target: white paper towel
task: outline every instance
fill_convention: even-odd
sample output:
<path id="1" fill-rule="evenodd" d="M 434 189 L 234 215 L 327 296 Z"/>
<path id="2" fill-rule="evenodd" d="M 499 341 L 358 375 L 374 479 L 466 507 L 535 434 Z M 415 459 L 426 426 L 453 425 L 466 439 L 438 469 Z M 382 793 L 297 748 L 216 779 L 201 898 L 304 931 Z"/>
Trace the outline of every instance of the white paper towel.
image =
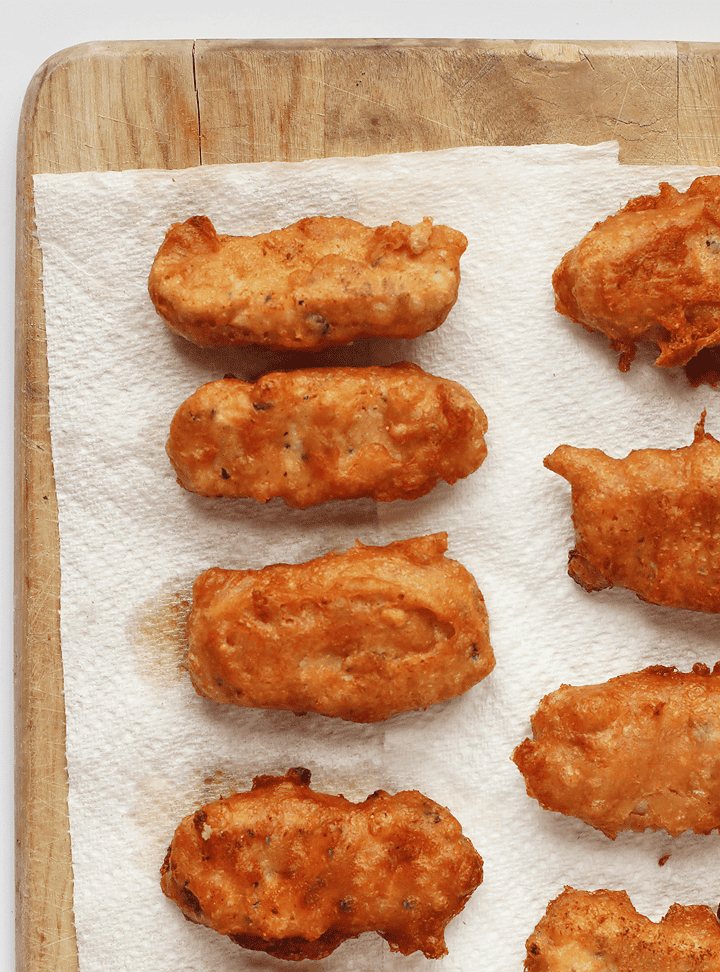
<path id="1" fill-rule="evenodd" d="M 718 391 L 690 387 L 681 372 L 655 370 L 641 350 L 629 374 L 621 375 L 606 341 L 555 314 L 550 277 L 561 257 L 594 223 L 664 179 L 683 189 L 701 169 L 621 166 L 611 145 L 479 148 L 356 159 L 204 167 L 181 171 L 136 171 L 35 176 L 35 198 L 48 338 L 52 445 L 60 515 L 61 609 L 75 906 L 81 972 L 199 972 L 286 968 L 286 963 L 240 949 L 211 931 L 188 923 L 160 891 L 158 871 L 177 822 L 206 801 L 250 785 L 253 775 L 308 766 L 315 786 L 359 801 L 375 789 L 417 789 L 450 808 L 485 859 L 485 881 L 447 932 L 450 955 L 438 963 L 442 970 L 521 969 L 525 939 L 562 886 L 626 888 L 637 908 L 657 920 L 672 902 L 718 904 L 720 837 L 623 834 L 614 843 L 581 822 L 543 811 L 529 797 L 509 755 L 529 731 L 529 719 L 541 696 L 563 683 L 592 683 L 651 664 L 713 663 L 720 657 L 718 617 L 649 606 L 621 589 L 587 595 L 566 574 L 567 552 L 573 543 L 569 486 L 541 463 L 559 443 L 599 447 L 617 457 L 639 447 L 688 445 L 703 407 L 709 432 L 720 435 Z M 177 487 L 163 448 L 175 408 L 200 384 L 229 372 L 252 378 L 283 360 L 280 353 L 253 350 L 205 351 L 173 335 L 158 318 L 147 294 L 147 273 L 170 222 L 207 214 L 221 233 L 257 234 L 313 214 L 344 215 L 371 224 L 418 221 L 427 215 L 463 231 L 469 239 L 458 302 L 442 328 L 415 341 L 365 342 L 306 358 L 309 363 L 409 361 L 467 386 L 487 412 L 489 457 L 476 475 L 414 502 L 345 501 L 298 512 L 281 503 L 202 499 Z M 367 727 L 322 718 L 224 707 L 197 697 L 181 667 L 183 603 L 193 578 L 208 566 L 255 567 L 278 561 L 299 562 L 360 540 L 378 543 L 440 530 L 449 532 L 449 554 L 472 570 L 486 598 L 498 667 L 462 699 Z M 396 957 L 376 935 L 363 935 L 318 965 L 329 972 L 426 969 L 423 956 Z"/>

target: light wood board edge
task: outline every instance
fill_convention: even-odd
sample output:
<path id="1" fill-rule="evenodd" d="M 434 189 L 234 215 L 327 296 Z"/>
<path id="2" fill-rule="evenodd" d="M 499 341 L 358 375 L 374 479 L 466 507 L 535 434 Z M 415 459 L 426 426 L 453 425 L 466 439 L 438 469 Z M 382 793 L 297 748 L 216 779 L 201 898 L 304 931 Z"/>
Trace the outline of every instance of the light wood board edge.
<path id="1" fill-rule="evenodd" d="M 618 137 L 623 161 L 720 164 L 720 44 L 564 42 L 449 39 L 330 39 L 321 41 L 229 40 L 91 43 L 61 51 L 44 63 L 30 83 L 22 111 L 18 146 L 16 346 L 16 704 L 17 968 L 25 972 L 76 972 L 65 758 L 65 729 L 59 620 L 60 582 L 57 513 L 48 422 L 48 382 L 41 277 L 41 255 L 34 235 L 32 177 L 35 172 L 136 168 L 180 168 L 206 162 L 288 160 L 327 155 L 367 154 L 468 144 L 518 144 L 537 140 L 592 142 Z M 302 124 L 280 113 L 286 136 L 261 126 L 248 139 L 237 123 L 250 124 L 260 88 L 248 87 L 244 104 L 203 91 L 204 78 L 240 57 L 259 82 L 264 71 L 279 58 L 291 74 L 310 69 L 312 84 L 302 94 L 320 110 Z M 366 58 L 403 68 L 409 79 L 431 84 L 433 71 L 460 72 L 466 82 L 459 110 L 448 103 L 437 117 L 423 120 L 417 111 L 399 140 L 392 127 L 403 105 L 376 98 L 377 89 L 353 90 L 370 72 L 355 74 Z M 537 104 L 550 92 L 549 109 L 525 102 L 528 78 L 539 85 Z M 271 84 L 261 95 L 275 112 L 288 94 Z M 588 114 L 588 92 L 602 89 L 607 93 L 600 114 Z M 495 103 L 483 101 L 482 75 L 495 71 Z M 570 112 L 561 102 L 575 88 L 578 102 Z M 124 116 L 119 118 L 113 92 L 122 90 Z M 420 52 L 424 60 L 408 67 L 406 54 Z M 221 134 L 221 125 L 230 122 L 230 138 Z M 647 125 L 648 106 L 657 108 Z"/>
<path id="2" fill-rule="evenodd" d="M 16 261 L 16 499 L 15 605 L 16 883 L 16 968 L 21 972 L 48 969 L 77 970 L 73 917 L 72 876 L 67 814 L 67 782 L 65 772 L 65 727 L 59 621 L 60 582 L 57 513 L 48 422 L 48 380 L 41 284 L 41 255 L 33 234 L 32 174 L 21 134 L 19 142 Z"/>

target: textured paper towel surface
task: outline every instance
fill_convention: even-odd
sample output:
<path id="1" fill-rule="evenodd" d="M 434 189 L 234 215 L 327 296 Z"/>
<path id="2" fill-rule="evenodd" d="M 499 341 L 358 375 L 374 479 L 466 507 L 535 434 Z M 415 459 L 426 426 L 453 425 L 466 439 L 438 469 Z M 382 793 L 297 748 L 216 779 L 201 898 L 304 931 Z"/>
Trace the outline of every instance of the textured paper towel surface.
<path id="1" fill-rule="evenodd" d="M 718 391 L 690 388 L 681 372 L 663 373 L 641 351 L 629 375 L 621 375 L 606 341 L 555 314 L 550 277 L 561 257 L 596 222 L 663 179 L 685 189 L 698 170 L 620 166 L 612 145 L 482 148 L 358 159 L 210 167 L 186 170 L 36 176 L 35 195 L 47 323 L 53 456 L 60 513 L 63 651 L 75 906 L 81 972 L 129 972 L 211 972 L 285 967 L 285 963 L 240 949 L 208 929 L 189 924 L 159 890 L 158 870 L 177 822 L 206 801 L 250 785 L 253 776 L 303 765 L 312 770 L 314 787 L 360 800 L 376 789 L 418 789 L 451 809 L 485 860 L 485 881 L 446 933 L 450 954 L 438 964 L 443 970 L 520 969 L 527 935 L 562 886 L 626 888 L 637 908 L 657 920 L 672 902 L 718 904 L 719 837 L 623 834 L 614 842 L 576 820 L 540 810 L 510 759 L 541 697 L 562 683 L 591 683 L 650 665 L 717 661 L 719 618 L 647 605 L 621 589 L 588 595 L 566 576 L 567 552 L 573 543 L 569 485 L 543 467 L 542 458 L 563 442 L 624 456 L 633 448 L 686 446 L 704 406 L 708 431 L 720 436 Z M 476 475 L 415 502 L 348 501 L 297 512 L 281 503 L 206 499 L 186 493 L 176 484 L 163 447 L 175 408 L 202 383 L 230 373 L 252 378 L 283 360 L 274 351 L 201 351 L 171 333 L 155 314 L 145 285 L 152 260 L 170 222 L 207 214 L 221 233 L 254 234 L 315 214 L 344 215 L 371 224 L 418 221 L 427 215 L 463 231 L 469 239 L 458 302 L 442 328 L 415 341 L 367 342 L 309 357 L 308 363 L 380 363 L 406 359 L 467 386 L 487 412 L 489 457 Z M 372 726 L 354 726 L 324 718 L 223 707 L 196 696 L 182 667 L 182 618 L 191 582 L 207 566 L 256 567 L 279 561 L 299 562 L 354 542 L 379 543 L 440 530 L 449 532 L 449 554 L 472 570 L 486 598 L 497 665 L 491 676 L 460 699 Z M 424 969 L 423 956 L 396 957 L 376 935 L 364 935 L 319 964 L 326 971 Z"/>

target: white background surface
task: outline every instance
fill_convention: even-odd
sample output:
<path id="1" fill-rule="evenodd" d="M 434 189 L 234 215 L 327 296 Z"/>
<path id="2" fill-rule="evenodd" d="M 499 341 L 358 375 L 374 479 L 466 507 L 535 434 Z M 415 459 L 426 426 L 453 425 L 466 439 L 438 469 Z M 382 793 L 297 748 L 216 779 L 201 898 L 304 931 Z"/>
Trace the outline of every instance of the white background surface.
<path id="1" fill-rule="evenodd" d="M 3 228 L 0 246 L 0 296 L 4 324 L 0 330 L 0 748 L 0 798 L 8 809 L 12 802 L 12 710 L 13 412 L 14 390 L 13 365 L 15 173 L 15 145 L 23 95 L 32 75 L 49 56 L 68 46 L 94 40 L 200 38 L 404 37 L 499 38 L 561 40 L 682 40 L 720 43 L 720 6 L 714 0 L 674 2 L 627 0 L 558 0 L 552 3 L 515 0 L 489 3 L 460 0 L 369 0 L 353 4 L 327 0 L 310 3 L 299 0 L 265 0 L 251 4 L 236 0 L 212 0 L 204 5 L 191 0 L 128 0 L 121 4 L 105 4 L 83 0 L 27 0 L 13 3 L 3 18 L 4 35 L 0 108 L 0 224 Z M 13 968 L 13 844 L 7 830 L 0 841 L 0 972 Z"/>

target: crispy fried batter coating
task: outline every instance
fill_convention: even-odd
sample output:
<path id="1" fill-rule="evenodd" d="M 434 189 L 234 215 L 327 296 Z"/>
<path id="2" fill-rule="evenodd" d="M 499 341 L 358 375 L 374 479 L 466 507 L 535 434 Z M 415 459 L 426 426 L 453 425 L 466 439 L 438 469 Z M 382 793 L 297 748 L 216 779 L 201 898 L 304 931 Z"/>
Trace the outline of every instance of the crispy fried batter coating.
<path id="1" fill-rule="evenodd" d="M 282 777 L 262 776 L 255 778 L 252 790 L 221 799 L 186 817 L 178 826 L 161 870 L 163 892 L 177 903 L 189 920 L 209 926 L 244 947 L 261 950 L 286 960 L 322 959 L 347 940 L 367 931 L 377 931 L 395 951 L 407 955 L 421 950 L 428 959 L 447 955 L 443 932 L 482 881 L 482 860 L 449 811 L 414 790 L 391 795 L 379 790 L 357 805 L 341 797 L 311 791 L 309 770 L 296 769 Z"/>
<path id="2" fill-rule="evenodd" d="M 251 384 L 231 377 L 205 384 L 178 409 L 172 423 L 166 449 L 182 487 L 205 496 L 250 497 L 265 502 L 279 495 L 291 507 L 304 508 L 327 500 L 369 497 L 381 501 L 416 498 L 429 492 L 442 478 L 451 484 L 475 471 L 485 458 L 486 415 L 467 390 L 455 382 L 430 375 L 411 363 L 383 367 L 310 369 L 270 373 Z"/>
<path id="3" fill-rule="evenodd" d="M 568 887 L 549 904 L 546 913 L 526 943 L 527 954 L 523 972 L 720 972 L 720 926 L 711 908 L 702 905 L 688 906 L 673 904 L 660 922 L 654 922 L 637 912 L 625 891 L 598 890 L 594 892 L 580 891 Z"/>
<path id="4" fill-rule="evenodd" d="M 673 837 L 689 830 L 706 835 L 720 826 L 720 662 L 712 669 L 697 663 L 689 674 L 672 667 L 655 666 L 636 673 L 619 676 L 602 684 L 577 687 L 565 685 L 543 698 L 532 720 L 533 740 L 527 739 L 514 750 L 513 759 L 524 776 L 528 792 L 545 809 L 577 817 L 614 839 L 620 831 L 666 830 Z"/>
<path id="5" fill-rule="evenodd" d="M 606 334 L 615 350 L 621 351 L 620 370 L 627 372 L 639 342 L 655 341 L 661 351 L 654 364 L 666 367 L 684 365 L 702 349 L 720 344 L 720 175 L 698 177 L 684 194 L 661 182 L 659 194 L 635 198 L 616 214 L 595 226 L 574 249 L 566 254 L 553 275 L 557 311 L 590 330 Z"/>
<path id="6" fill-rule="evenodd" d="M 316 350 L 371 336 L 414 338 L 441 325 L 456 301 L 460 277 L 459 261 L 468 244 L 465 235 L 445 226 L 434 226 L 429 217 L 413 227 L 398 222 L 372 229 L 344 217 L 312 217 L 280 230 L 253 237 L 219 236 L 206 216 L 197 216 L 171 227 L 156 257 L 149 278 L 149 292 L 156 309 L 172 330 L 202 347 L 261 345 L 275 349 Z"/>
<path id="7" fill-rule="evenodd" d="M 562 445 L 545 459 L 545 465 L 571 483 L 576 545 L 569 553 L 569 575 L 588 592 L 615 586 L 628 588 L 650 603 L 713 613 L 720 613 L 720 443 L 704 430 L 704 412 L 691 445 L 677 450 L 647 449 L 633 451 L 624 459 L 613 459 L 597 449 L 583 449 Z"/>
<path id="8" fill-rule="evenodd" d="M 461 564 L 445 557 L 447 534 L 437 534 L 374 547 L 360 544 L 343 553 L 331 553 L 301 565 L 275 564 L 260 570 L 209 569 L 194 582 L 193 607 L 188 620 L 190 674 L 198 694 L 217 701 L 243 706 L 317 712 L 355 722 L 375 722 L 400 712 L 421 709 L 463 693 L 490 673 L 495 663 L 488 635 L 488 623 L 484 600 L 472 576 Z"/>

